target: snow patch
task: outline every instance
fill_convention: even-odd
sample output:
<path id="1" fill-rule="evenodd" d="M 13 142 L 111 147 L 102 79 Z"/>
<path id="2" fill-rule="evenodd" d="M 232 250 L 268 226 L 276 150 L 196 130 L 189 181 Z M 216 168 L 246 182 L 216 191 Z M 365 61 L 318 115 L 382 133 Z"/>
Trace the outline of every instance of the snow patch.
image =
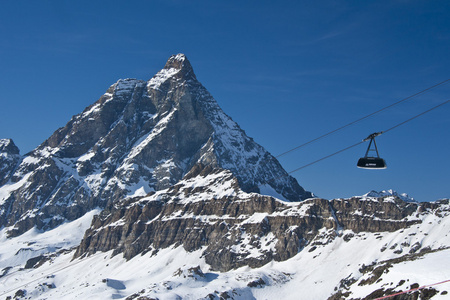
<path id="1" fill-rule="evenodd" d="M 260 194 L 270 196 L 287 202 L 288 201 L 285 197 L 274 190 L 271 186 L 267 184 L 264 184 L 259 186 Z"/>

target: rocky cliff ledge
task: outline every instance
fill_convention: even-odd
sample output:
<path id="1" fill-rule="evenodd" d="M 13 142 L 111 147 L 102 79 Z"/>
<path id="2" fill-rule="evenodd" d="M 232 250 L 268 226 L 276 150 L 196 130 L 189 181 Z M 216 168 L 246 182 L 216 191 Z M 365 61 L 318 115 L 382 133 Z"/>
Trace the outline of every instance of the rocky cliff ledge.
<path id="1" fill-rule="evenodd" d="M 181 182 L 170 188 L 142 198 L 130 199 L 112 206 L 94 219 L 91 227 L 87 232 L 76 252 L 75 257 L 90 255 L 98 251 L 113 251 L 113 256 L 121 253 L 128 259 L 140 254 L 168 247 L 181 245 L 188 251 L 203 249 L 204 260 L 216 270 L 225 271 L 243 266 L 259 267 L 273 260 L 279 261 L 291 258 L 308 245 L 324 245 L 338 235 L 345 235 L 347 240 L 360 231 L 371 232 L 395 231 L 421 222 L 421 215 L 441 212 L 448 208 L 448 200 L 438 203 L 409 203 L 395 197 L 335 199 L 331 201 L 314 197 L 298 203 L 284 202 L 269 196 L 243 192 L 240 188 L 237 180 L 229 171 L 207 167 L 198 166 L 195 172 L 188 173 Z"/>

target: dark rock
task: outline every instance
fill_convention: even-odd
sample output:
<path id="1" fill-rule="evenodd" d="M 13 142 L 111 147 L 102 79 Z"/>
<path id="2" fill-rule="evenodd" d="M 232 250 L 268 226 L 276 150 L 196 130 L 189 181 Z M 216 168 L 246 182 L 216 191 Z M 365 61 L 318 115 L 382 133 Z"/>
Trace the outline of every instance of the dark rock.
<path id="1" fill-rule="evenodd" d="M 423 204 L 406 202 L 398 198 L 393 201 L 381 197 L 374 200 L 366 200 L 359 197 L 354 197 L 347 199 L 339 199 L 331 200 L 329 204 L 333 207 L 338 223 L 346 229 L 349 229 L 356 233 L 361 232 L 372 232 L 395 231 L 410 226 L 419 222 L 419 220 L 407 220 L 406 217 L 410 216 L 418 210 Z"/>
<path id="2" fill-rule="evenodd" d="M 49 258 L 43 255 L 42 255 L 28 259 L 26 263 L 24 268 L 27 269 L 36 268 L 43 264 L 43 263 L 49 259 Z"/>
<path id="3" fill-rule="evenodd" d="M 262 278 L 260 278 L 257 280 L 252 281 L 247 284 L 248 287 L 254 288 L 258 287 L 258 288 L 262 287 L 267 284 L 266 283 Z"/>
<path id="4" fill-rule="evenodd" d="M 20 290 L 17 290 L 14 296 L 15 299 L 17 299 L 25 297 L 27 293 L 26 294 L 26 290 L 18 289 Z"/>
<path id="5" fill-rule="evenodd" d="M 20 162 L 22 158 L 19 154 L 19 150 L 11 139 L 0 139 L 0 186 L 7 183 L 11 178 L 15 170 Z"/>

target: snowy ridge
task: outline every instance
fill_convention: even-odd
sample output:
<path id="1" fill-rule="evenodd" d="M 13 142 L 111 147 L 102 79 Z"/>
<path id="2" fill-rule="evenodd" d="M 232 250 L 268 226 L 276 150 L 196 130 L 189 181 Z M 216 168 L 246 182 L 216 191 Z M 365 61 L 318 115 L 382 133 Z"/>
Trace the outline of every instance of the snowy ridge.
<path id="1" fill-rule="evenodd" d="M 92 215 L 88 215 L 83 219 L 67 223 L 49 232 L 39 232 L 33 229 L 20 237 L 6 239 L 2 231 L 0 251 L 2 273 L 0 277 L 0 293 L 1 297 L 14 296 L 20 290 L 28 299 L 76 299 L 88 297 L 94 299 L 135 299 L 142 297 L 165 299 L 179 298 L 186 299 L 218 299 L 222 298 L 237 299 L 298 299 L 301 290 L 300 299 L 327 299 L 335 294 L 341 299 L 362 299 L 372 294 L 383 295 L 384 291 L 392 293 L 424 285 L 443 281 L 450 278 L 450 263 L 447 258 L 450 253 L 450 217 L 448 204 L 444 204 L 436 210 L 424 211 L 418 216 L 421 222 L 409 227 L 391 232 L 355 232 L 345 229 L 340 236 L 333 236 L 334 230 L 323 228 L 317 237 L 294 256 L 284 261 L 273 261 L 259 268 L 244 267 L 224 272 L 218 272 L 211 268 L 203 255 L 205 248 L 187 252 L 182 246 L 174 246 L 136 256 L 127 261 L 120 255 L 112 255 L 112 251 L 73 260 L 73 247 L 80 238 L 80 234 L 86 227 L 86 222 Z M 247 253 L 248 258 L 258 258 L 258 251 L 275 251 L 276 243 L 273 233 L 260 237 L 261 247 L 257 252 L 251 242 L 252 236 L 242 232 L 241 243 L 230 247 L 231 252 L 238 254 Z M 446 299 L 450 290 L 450 283 L 435 286 L 433 300 Z M 268 214 L 257 213 L 247 218 L 243 218 L 241 226 L 266 221 Z M 303 203 L 285 203 L 291 210 L 304 205 Z M 376 269 L 385 271 L 371 273 L 367 270 Z M 305 204 L 310 207 L 313 202 L 312 198 Z M 122 221 L 118 220 L 115 226 L 121 226 Z"/>
<path id="2" fill-rule="evenodd" d="M 404 193 L 400 194 L 395 191 L 391 189 L 387 190 L 384 190 L 380 192 L 374 191 L 373 190 L 361 196 L 364 199 L 376 198 L 385 197 L 396 197 L 406 202 L 418 202 L 413 198 L 408 196 L 408 194 Z"/>
<path id="3" fill-rule="evenodd" d="M 159 90 L 159 87 L 171 77 L 180 72 L 180 69 L 175 68 L 172 68 L 168 69 L 164 69 L 160 71 L 148 82 L 147 87 L 152 89 Z"/>
<path id="4" fill-rule="evenodd" d="M 209 145 L 219 159 L 219 166 L 232 171 L 244 185 L 252 186 L 257 190 L 263 188 L 265 192 L 284 200 L 291 197 L 284 194 L 286 187 L 297 189 L 292 182 L 293 180 L 281 166 L 276 159 L 261 146 L 248 137 L 238 124 L 222 111 L 212 96 L 201 86 L 193 86 L 196 91 L 197 99 L 204 108 L 207 118 L 214 129 L 214 133 L 212 137 L 213 144 Z M 300 188 L 295 192 L 302 194 L 298 200 L 308 198 L 313 195 Z"/>

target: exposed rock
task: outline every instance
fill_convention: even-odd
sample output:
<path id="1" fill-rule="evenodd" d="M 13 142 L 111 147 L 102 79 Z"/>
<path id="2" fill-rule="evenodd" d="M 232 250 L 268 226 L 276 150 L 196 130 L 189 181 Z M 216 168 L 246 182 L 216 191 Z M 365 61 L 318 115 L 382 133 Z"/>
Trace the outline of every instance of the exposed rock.
<path id="1" fill-rule="evenodd" d="M 197 166 L 192 172 L 187 174 L 183 181 L 170 188 L 147 197 L 126 202 L 120 202 L 94 219 L 91 227 L 87 232 L 74 257 L 114 249 L 114 254 L 122 253 L 128 260 L 140 253 L 180 244 L 188 251 L 197 250 L 205 246 L 204 256 L 207 263 L 217 270 L 227 270 L 246 265 L 253 267 L 261 266 L 272 260 L 285 260 L 297 254 L 300 248 L 322 228 L 334 228 L 334 224 L 327 199 L 312 199 L 294 204 L 289 204 L 271 197 L 242 191 L 237 180 L 232 173 L 226 170 Z"/>
<path id="2" fill-rule="evenodd" d="M 17 147 L 11 139 L 0 139 L 0 186 L 6 184 L 10 179 L 15 169 L 18 165 L 21 160 L 21 157 L 19 153 L 19 149 Z"/>
<path id="3" fill-rule="evenodd" d="M 385 197 L 373 198 L 369 200 L 359 197 L 354 197 L 347 199 L 337 199 L 330 201 L 330 205 L 332 206 L 339 225 L 346 229 L 350 229 L 354 232 L 363 232 L 361 231 L 371 232 L 394 231 L 414 224 L 419 221 L 415 219 L 408 218 L 418 211 L 419 207 L 423 207 L 424 204 L 406 202 L 397 197 Z"/>
<path id="4" fill-rule="evenodd" d="M 49 258 L 43 255 L 42 255 L 28 259 L 26 263 L 24 268 L 27 269 L 35 268 L 42 264 L 44 262 L 48 260 L 49 260 Z"/>
<path id="5" fill-rule="evenodd" d="M 114 250 L 113 255 L 122 254 L 125 258 L 130 259 L 138 254 L 172 246 L 182 245 L 188 252 L 203 249 L 203 258 L 214 270 L 225 271 L 243 266 L 260 267 L 273 260 L 282 261 L 293 257 L 307 245 L 311 245 L 310 252 L 316 247 L 330 242 L 344 230 L 352 231 L 342 238 L 347 241 L 360 232 L 380 232 L 400 230 L 420 222 L 419 213 L 434 213 L 450 214 L 445 201 L 434 203 L 408 203 L 398 198 L 393 199 L 379 198 L 369 201 L 359 198 L 328 200 L 317 198 L 311 198 L 298 203 L 283 202 L 272 197 L 242 191 L 238 181 L 230 171 L 197 164 L 180 182 L 166 190 L 160 191 L 146 197 L 119 201 L 95 218 L 76 252 L 75 257 L 93 254 L 98 251 Z M 410 252 L 418 251 L 421 245 L 415 245 Z M 396 251 L 408 246 L 401 246 Z"/>

